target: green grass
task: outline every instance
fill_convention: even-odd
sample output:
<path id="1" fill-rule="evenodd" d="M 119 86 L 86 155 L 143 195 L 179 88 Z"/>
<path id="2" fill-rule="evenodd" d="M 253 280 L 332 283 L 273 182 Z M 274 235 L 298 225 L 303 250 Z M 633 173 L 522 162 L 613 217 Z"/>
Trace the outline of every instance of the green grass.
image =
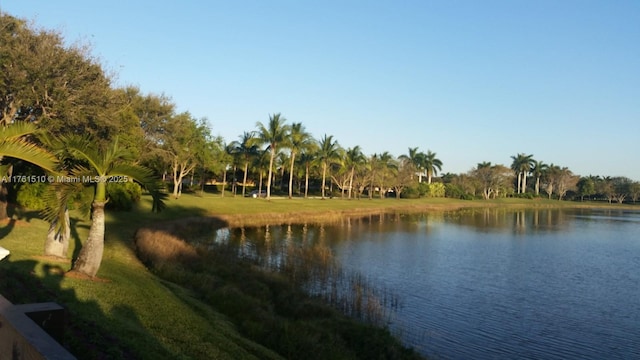
<path id="1" fill-rule="evenodd" d="M 279 355 L 242 335 L 230 317 L 222 315 L 189 290 L 162 280 L 152 273 L 138 260 L 133 249 L 132 240 L 136 229 L 148 225 L 186 217 L 203 216 L 220 217 L 234 224 L 257 222 L 298 222 L 308 218 L 314 221 L 328 220 L 346 213 L 359 213 L 397 210 L 401 208 L 406 211 L 447 210 L 470 207 L 507 207 L 511 208 L 596 206 L 621 208 L 617 205 L 561 202 L 552 200 L 502 199 L 487 201 L 478 200 L 470 201 L 443 199 L 417 199 L 413 200 L 377 199 L 344 200 L 340 199 L 297 199 L 275 198 L 268 200 L 206 194 L 200 196 L 185 194 L 179 200 L 168 199 L 166 211 L 156 215 L 150 212 L 150 200 L 147 196 L 132 212 L 107 212 L 107 220 L 104 258 L 98 277 L 106 281 L 91 281 L 62 276 L 71 264 L 38 257 L 42 254 L 48 225 L 32 212 L 16 210 L 11 221 L 0 224 L 0 245 L 11 250 L 11 257 L 0 262 L 0 293 L 15 303 L 55 301 L 66 307 L 70 314 L 70 321 L 65 339 L 66 345 L 80 359 L 261 359 L 278 358 Z M 80 243 L 87 237 L 89 222 L 73 212 L 74 228 L 70 254 L 77 253 Z"/>

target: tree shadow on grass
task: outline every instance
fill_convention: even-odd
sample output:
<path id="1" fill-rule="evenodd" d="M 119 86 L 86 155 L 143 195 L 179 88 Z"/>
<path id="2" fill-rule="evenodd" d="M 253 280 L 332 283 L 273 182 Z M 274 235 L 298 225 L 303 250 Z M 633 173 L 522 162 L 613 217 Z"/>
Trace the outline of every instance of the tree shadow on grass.
<path id="1" fill-rule="evenodd" d="M 146 358 L 150 355 L 159 358 L 172 358 L 174 354 L 165 349 L 152 335 L 146 334 L 146 330 L 131 307 L 127 305 L 118 305 L 114 308 L 112 316 L 107 316 L 95 301 L 80 301 L 77 296 L 74 289 L 64 288 L 61 285 L 65 272 L 59 265 L 45 264 L 41 266 L 45 276 L 40 277 L 36 274 L 39 263 L 33 260 L 24 260 L 12 262 L 6 259 L 0 263 L 0 293 L 15 305 L 44 302 L 55 302 L 64 307 L 67 314 L 64 335 L 61 345 L 79 359 L 139 359 Z M 115 336 L 110 330 L 114 321 L 126 321 L 130 326 L 131 336 L 129 342 L 123 340 Z M 142 346 L 133 347 L 131 342 L 135 340 L 139 342 L 145 342 Z"/>

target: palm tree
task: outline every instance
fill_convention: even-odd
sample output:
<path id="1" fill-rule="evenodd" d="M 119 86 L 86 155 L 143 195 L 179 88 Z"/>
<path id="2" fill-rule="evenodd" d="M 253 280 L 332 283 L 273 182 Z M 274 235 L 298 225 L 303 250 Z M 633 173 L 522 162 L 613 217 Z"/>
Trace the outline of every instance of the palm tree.
<path id="1" fill-rule="evenodd" d="M 289 175 L 289 199 L 292 199 L 294 164 L 296 159 L 296 155 L 301 152 L 307 151 L 313 143 L 313 139 L 310 133 L 306 132 L 304 126 L 300 123 L 292 123 L 290 131 L 289 146 L 291 153 L 290 152 L 291 159 Z"/>
<path id="2" fill-rule="evenodd" d="M 328 136 L 325 134 L 323 138 L 320 140 L 317 158 L 321 162 L 322 168 L 322 199 L 325 199 L 325 192 L 326 172 L 328 167 L 340 158 L 340 147 L 337 141 L 333 141 L 333 136 Z"/>
<path id="3" fill-rule="evenodd" d="M 429 150 L 424 156 L 423 163 L 424 168 L 425 168 L 428 180 L 428 184 L 431 184 L 432 175 L 437 175 L 438 171 L 442 171 L 442 161 L 436 157 L 436 153 L 434 153 Z"/>
<path id="4" fill-rule="evenodd" d="M 517 175 L 517 194 L 525 193 L 526 189 L 526 179 L 530 170 L 533 165 L 533 155 L 527 155 L 523 153 L 520 153 L 515 156 L 511 156 L 513 161 L 511 167 L 512 171 L 513 169 Z"/>
<path id="5" fill-rule="evenodd" d="M 164 208 L 164 199 L 166 195 L 161 192 L 162 184 L 154 178 L 151 169 L 134 164 L 135 160 L 129 150 L 119 146 L 117 139 L 112 142 L 107 149 L 100 149 L 96 146 L 96 142 L 87 137 L 69 136 L 63 138 L 62 142 L 66 144 L 67 150 L 75 159 L 82 161 L 85 165 L 78 165 L 70 171 L 69 176 L 82 181 L 65 183 L 56 183 L 60 188 L 62 196 L 56 196 L 49 200 L 52 205 L 57 202 L 57 206 L 48 208 L 45 212 L 45 218 L 50 221 L 62 218 L 66 203 L 73 192 L 85 185 L 94 186 L 94 194 L 91 213 L 92 222 L 89 231 L 88 239 L 83 246 L 71 270 L 94 278 L 101 264 L 104 249 L 105 221 L 104 207 L 108 200 L 107 191 L 107 183 L 114 180 L 121 181 L 132 180 L 138 182 L 150 192 L 153 198 L 152 211 L 159 211 Z"/>
<path id="6" fill-rule="evenodd" d="M 345 153 L 345 163 L 349 169 L 349 177 L 348 194 L 348 198 L 351 199 L 352 193 L 353 180 L 356 168 L 363 164 L 366 160 L 365 156 L 361 150 L 360 146 L 356 145 L 355 147 L 347 149 Z"/>
<path id="7" fill-rule="evenodd" d="M 318 151 L 318 145 L 316 141 L 312 139 L 309 147 L 306 151 L 301 153 L 299 160 L 299 163 L 304 166 L 305 172 L 305 190 L 304 197 L 307 198 L 308 196 L 309 180 L 309 176 L 310 170 L 312 166 L 315 163 L 316 159 L 315 153 L 316 155 Z"/>
<path id="8" fill-rule="evenodd" d="M 268 144 L 268 149 L 270 152 L 270 160 L 268 172 L 267 187 L 267 200 L 270 200 L 273 165 L 273 164 L 277 151 L 277 146 L 286 141 L 289 131 L 289 126 L 285 124 L 286 120 L 280 113 L 269 115 L 269 121 L 266 126 L 260 122 L 256 122 L 256 126 L 258 127 L 257 138 L 260 144 Z"/>
<path id="9" fill-rule="evenodd" d="M 414 171 L 411 172 L 411 178 L 413 181 L 413 172 L 415 171 L 419 173 L 419 183 L 422 179 L 422 165 L 425 154 L 418 151 L 418 146 L 413 148 L 408 148 L 408 154 L 404 154 L 399 156 L 400 161 L 401 160 L 411 167 Z"/>
<path id="10" fill-rule="evenodd" d="M 257 156 L 258 150 L 257 146 L 255 145 L 256 139 L 255 141 L 254 133 L 245 131 L 240 137 L 240 141 L 234 141 L 230 144 L 232 149 L 233 153 L 241 158 L 244 164 L 243 174 L 243 179 L 242 194 L 243 198 L 246 194 L 246 188 L 248 169 L 250 163 L 253 157 Z"/>
<path id="11" fill-rule="evenodd" d="M 536 179 L 535 187 L 535 191 L 536 195 L 539 195 L 540 185 L 540 180 L 549 166 L 541 161 L 533 160 L 532 165 L 531 173 Z"/>
<path id="12" fill-rule="evenodd" d="M 37 130 L 34 124 L 23 122 L 17 122 L 0 128 L 0 162 L 5 157 L 13 158 L 29 162 L 41 168 L 46 171 L 55 172 L 55 168 L 58 161 L 51 153 L 28 140 L 28 136 L 35 134 Z M 5 179 L 10 180 L 12 173 L 12 164 L 0 166 L 0 176 L 3 178 L 0 181 L 0 220 L 8 218 L 7 207 L 7 194 L 8 192 L 6 184 L 10 181 L 5 181 Z"/>

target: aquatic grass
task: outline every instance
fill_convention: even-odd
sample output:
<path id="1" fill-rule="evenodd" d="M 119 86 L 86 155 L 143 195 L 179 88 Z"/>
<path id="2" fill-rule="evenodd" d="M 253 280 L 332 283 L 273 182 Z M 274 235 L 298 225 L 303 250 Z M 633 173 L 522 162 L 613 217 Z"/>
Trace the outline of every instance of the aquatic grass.
<path id="1" fill-rule="evenodd" d="M 308 296 L 302 287 L 303 279 L 308 279 L 308 273 L 293 280 L 291 269 L 297 268 L 289 263 L 271 263 L 252 258 L 240 258 L 235 250 L 228 244 L 217 245 L 198 241 L 185 241 L 179 232 L 172 234 L 175 241 L 183 241 L 185 246 L 199 247 L 199 257 L 190 259 L 181 258 L 183 246 L 171 246 L 175 254 L 168 254 L 169 262 L 148 254 L 140 254 L 141 257 L 151 259 L 150 266 L 160 277 L 188 288 L 202 301 L 229 317 L 243 335 L 273 350 L 287 358 L 324 359 L 328 358 L 359 359 L 371 358 L 370 346 L 384 348 L 387 354 L 392 354 L 392 359 L 420 358 L 416 353 L 403 347 L 397 339 L 393 338 L 388 330 L 349 319 L 326 304 L 324 299 Z M 137 245 L 148 242 L 140 237 L 154 236 L 155 231 L 138 231 L 135 239 L 137 252 L 154 251 L 153 248 Z M 366 332 L 360 331 L 363 339 L 355 339 L 347 332 L 354 327 L 366 327 Z M 320 250 L 320 262 L 331 262 L 331 256 Z M 182 227 L 169 224 L 161 224 L 162 229 L 178 229 Z M 181 221 L 187 228 L 203 220 L 191 219 L 195 222 Z"/>

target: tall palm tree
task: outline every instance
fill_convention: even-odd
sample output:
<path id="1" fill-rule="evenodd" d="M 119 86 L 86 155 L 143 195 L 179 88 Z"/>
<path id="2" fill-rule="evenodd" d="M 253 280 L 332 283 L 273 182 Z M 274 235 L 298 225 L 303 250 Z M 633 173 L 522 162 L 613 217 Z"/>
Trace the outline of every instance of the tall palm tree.
<path id="1" fill-rule="evenodd" d="M 355 147 L 347 149 L 345 153 L 345 163 L 349 169 L 349 177 L 348 194 L 348 198 L 351 199 L 352 195 L 353 180 L 356 168 L 360 166 L 365 162 L 366 158 L 361 150 L 360 146 L 356 145 Z"/>
<path id="2" fill-rule="evenodd" d="M 533 165 L 533 155 L 527 155 L 523 153 L 519 153 L 516 155 L 511 157 L 513 161 L 511 167 L 517 175 L 517 194 L 525 193 L 526 189 L 526 181 L 528 174 L 531 169 Z"/>
<path id="3" fill-rule="evenodd" d="M 535 187 L 535 191 L 536 195 L 539 195 L 540 185 L 540 180 L 549 166 L 541 161 L 533 160 L 532 165 L 531 173 L 536 179 Z"/>
<path id="4" fill-rule="evenodd" d="M 257 136 L 259 143 L 268 145 L 268 149 L 270 152 L 270 159 L 267 182 L 267 200 L 270 200 L 273 164 L 279 145 L 286 141 L 290 127 L 285 124 L 286 120 L 280 113 L 269 115 L 269 121 L 267 125 L 260 122 L 255 123 L 258 129 Z"/>
<path id="5" fill-rule="evenodd" d="M 240 137 L 240 141 L 234 141 L 230 144 L 234 154 L 241 158 L 244 165 L 243 173 L 244 173 L 243 177 L 242 196 L 244 197 L 246 194 L 246 188 L 248 169 L 249 165 L 251 161 L 258 153 L 258 148 L 255 144 L 256 140 L 254 136 L 254 133 L 245 131 Z"/>
<path id="6" fill-rule="evenodd" d="M 425 154 L 418 151 L 418 147 L 411 148 L 410 146 L 407 154 L 403 154 L 399 156 L 399 159 L 412 168 L 411 177 L 413 181 L 413 171 L 418 172 L 419 178 L 420 183 L 422 179 L 422 165 Z"/>
<path id="7" fill-rule="evenodd" d="M 29 162 L 41 168 L 46 171 L 55 172 L 55 168 L 58 161 L 55 156 L 28 139 L 29 136 L 35 134 L 37 130 L 34 124 L 23 122 L 17 122 L 0 128 L 0 162 L 6 157 L 13 158 Z M 12 177 L 12 164 L 0 165 L 0 175 L 3 179 L 0 182 L 0 219 L 4 219 L 8 218 L 7 207 L 7 183 L 10 181 L 3 181 Z"/>
<path id="8" fill-rule="evenodd" d="M 296 158 L 296 155 L 309 149 L 313 143 L 313 139 L 310 133 L 307 132 L 302 124 L 303 123 L 292 123 L 289 136 L 289 144 L 291 161 L 290 165 L 289 178 L 289 199 L 292 199 L 294 166 Z"/>
<path id="9" fill-rule="evenodd" d="M 164 208 L 164 199 L 167 195 L 162 192 L 162 183 L 155 179 L 151 170 L 135 164 L 135 160 L 129 150 L 119 146 L 117 139 L 112 142 L 107 149 L 100 149 L 96 146 L 96 142 L 87 137 L 73 136 L 68 136 L 63 138 L 62 142 L 66 144 L 67 150 L 75 159 L 82 161 L 84 165 L 78 165 L 69 172 L 70 177 L 80 181 L 65 183 L 55 183 L 61 187 L 61 196 L 54 196 L 49 203 L 58 205 L 45 210 L 45 218 L 50 221 L 62 218 L 66 203 L 73 192 L 85 185 L 94 186 L 94 195 L 92 204 L 91 217 L 92 221 L 87 240 L 84 244 L 71 270 L 94 278 L 101 264 L 104 249 L 105 221 L 104 207 L 108 200 L 107 191 L 107 182 L 112 181 L 124 181 L 133 180 L 138 182 L 150 192 L 153 198 L 153 211 L 159 211 Z"/>
<path id="10" fill-rule="evenodd" d="M 312 165 L 316 162 L 316 155 L 318 151 L 318 145 L 316 141 L 312 139 L 309 147 L 306 151 L 302 152 L 299 159 L 299 163 L 304 166 L 305 172 L 305 190 L 304 197 L 307 198 L 308 196 L 309 180 L 309 176 Z"/>
<path id="11" fill-rule="evenodd" d="M 325 134 L 323 138 L 319 142 L 319 146 L 317 158 L 321 162 L 322 168 L 322 199 L 325 199 L 325 190 L 326 176 L 327 168 L 336 161 L 340 158 L 340 147 L 337 141 L 333 141 L 333 136 L 328 136 Z"/>
<path id="12" fill-rule="evenodd" d="M 437 176 L 438 172 L 442 170 L 442 161 L 436 157 L 436 153 L 434 153 L 429 150 L 424 156 L 423 162 L 423 166 L 426 171 L 428 182 L 428 184 L 431 184 L 433 174 Z"/>

